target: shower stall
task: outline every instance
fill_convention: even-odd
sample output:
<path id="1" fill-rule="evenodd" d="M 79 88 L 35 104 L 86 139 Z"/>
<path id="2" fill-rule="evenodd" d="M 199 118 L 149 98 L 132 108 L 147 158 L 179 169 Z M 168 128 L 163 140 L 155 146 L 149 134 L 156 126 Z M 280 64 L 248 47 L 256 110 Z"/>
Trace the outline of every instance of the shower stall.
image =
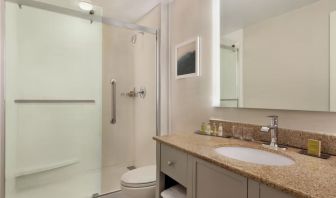
<path id="1" fill-rule="evenodd" d="M 103 16 L 103 8 L 95 7 L 94 12 L 83 12 L 64 1 L 7 0 L 5 6 L 5 98 L 6 106 L 5 149 L 5 176 L 6 198 L 60 198 L 87 198 L 120 190 L 120 176 L 131 169 L 147 165 L 155 164 L 155 144 L 151 138 L 158 133 L 160 109 L 159 98 L 159 54 L 158 29 L 160 25 L 160 8 L 156 7 L 134 24 L 117 21 Z"/>

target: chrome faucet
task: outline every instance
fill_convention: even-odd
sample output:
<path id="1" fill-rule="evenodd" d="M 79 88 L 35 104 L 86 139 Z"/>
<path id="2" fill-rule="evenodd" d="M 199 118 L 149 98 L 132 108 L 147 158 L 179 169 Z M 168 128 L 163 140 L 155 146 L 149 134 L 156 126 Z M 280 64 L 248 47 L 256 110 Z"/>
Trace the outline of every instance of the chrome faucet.
<path id="1" fill-rule="evenodd" d="M 270 145 L 263 145 L 269 148 L 277 150 L 278 148 L 277 139 L 278 141 L 278 116 L 274 115 L 271 116 L 267 116 L 270 118 L 271 118 L 271 124 L 267 126 L 263 126 L 261 129 L 261 132 L 269 133 L 270 131 L 271 135 L 271 140 Z"/>

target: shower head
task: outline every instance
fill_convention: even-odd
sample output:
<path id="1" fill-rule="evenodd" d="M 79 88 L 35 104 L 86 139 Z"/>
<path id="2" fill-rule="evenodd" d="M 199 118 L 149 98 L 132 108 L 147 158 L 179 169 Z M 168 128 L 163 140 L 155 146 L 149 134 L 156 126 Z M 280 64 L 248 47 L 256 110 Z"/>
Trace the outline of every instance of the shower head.
<path id="1" fill-rule="evenodd" d="M 139 32 L 135 33 L 134 36 L 133 34 L 131 38 L 131 42 L 134 46 L 136 44 L 138 36 L 138 34 L 144 35 L 144 32 Z"/>
<path id="2" fill-rule="evenodd" d="M 131 38 L 131 42 L 134 46 L 136 44 L 137 38 L 137 34 L 134 34 L 134 36 L 133 34 Z"/>

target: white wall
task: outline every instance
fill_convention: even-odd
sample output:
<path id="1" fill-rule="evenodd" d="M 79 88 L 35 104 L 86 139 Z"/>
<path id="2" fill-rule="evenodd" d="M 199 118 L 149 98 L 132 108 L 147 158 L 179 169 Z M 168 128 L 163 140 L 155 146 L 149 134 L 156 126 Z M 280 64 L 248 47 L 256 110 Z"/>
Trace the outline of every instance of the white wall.
<path id="1" fill-rule="evenodd" d="M 197 0 L 177 0 L 172 2 L 170 15 L 171 25 L 171 54 L 174 54 L 173 51 L 176 45 L 184 41 L 197 36 L 200 36 L 200 44 L 201 48 L 200 55 L 200 77 L 175 80 L 175 57 L 171 55 L 171 62 L 170 66 L 171 74 L 171 102 L 170 100 L 171 106 L 171 130 L 174 132 L 188 132 L 193 131 L 199 127 L 202 122 L 208 120 L 212 114 L 212 77 L 212 59 L 211 61 L 212 53 L 212 19 L 212 10 L 211 1 Z"/>
<path id="2" fill-rule="evenodd" d="M 332 112 L 336 112 L 336 67 L 336 10 L 330 14 L 330 109 Z"/>
<path id="3" fill-rule="evenodd" d="M 336 9 L 336 1 L 332 0 L 322 0 L 315 3 L 273 18 L 268 19 L 244 28 L 244 81 L 243 87 L 244 91 L 245 108 L 267 108 L 320 111 L 329 111 L 329 47 L 330 43 L 329 34 L 329 15 L 331 11 Z"/>
<path id="4" fill-rule="evenodd" d="M 172 25 L 171 33 L 173 49 L 175 44 L 199 34 L 201 37 L 201 77 L 181 80 L 176 80 L 171 77 L 171 128 L 171 132 L 191 132 L 199 128 L 201 123 L 211 118 L 217 118 L 259 124 L 263 124 L 269 121 L 265 116 L 272 114 L 278 114 L 280 117 L 280 126 L 286 128 L 317 131 L 332 133 L 336 133 L 336 114 L 332 113 L 293 111 L 263 110 L 243 109 L 217 108 L 212 107 L 212 73 L 213 63 L 211 59 L 212 55 L 212 47 L 211 26 L 212 22 L 211 7 L 211 1 L 197 0 L 177 0 L 172 3 L 171 21 Z M 171 57 L 172 62 L 171 67 L 171 74 L 174 74 L 173 61 L 175 57 Z M 185 16 L 187 11 L 188 17 Z"/>
<path id="5" fill-rule="evenodd" d="M 4 150 L 4 100 L 4 94 L 3 90 L 4 84 L 4 73 L 3 68 L 4 58 L 3 54 L 4 54 L 3 50 L 4 34 L 4 0 L 0 0 L 0 162 L 0 191 L 0 198 L 4 198 L 5 188 L 4 189 L 5 181 L 5 175 L 4 171 L 5 165 L 4 154 L 3 156 Z"/>
<path id="6" fill-rule="evenodd" d="M 169 17 L 169 7 L 170 9 L 169 2 L 171 0 L 161 0 L 161 9 L 160 40 L 160 75 L 161 79 L 160 86 L 161 90 L 160 95 L 161 98 L 160 103 L 160 122 L 161 128 L 159 133 L 163 135 L 168 133 L 170 129 L 169 118 L 170 111 L 169 106 L 170 97 L 169 95 L 170 89 L 169 80 L 170 72 L 169 68 L 170 58 L 169 54 L 170 52 L 169 48 L 170 46 L 170 39 L 169 28 L 170 24 Z"/>

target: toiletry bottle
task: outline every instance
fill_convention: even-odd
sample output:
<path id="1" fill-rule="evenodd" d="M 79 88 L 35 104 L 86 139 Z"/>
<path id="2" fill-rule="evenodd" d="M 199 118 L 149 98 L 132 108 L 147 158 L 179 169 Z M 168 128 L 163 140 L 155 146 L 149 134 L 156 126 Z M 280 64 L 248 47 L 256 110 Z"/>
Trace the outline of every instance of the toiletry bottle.
<path id="1" fill-rule="evenodd" d="M 218 135 L 218 131 L 216 123 L 213 123 L 212 130 L 212 134 L 213 136 L 217 136 Z"/>
<path id="2" fill-rule="evenodd" d="M 201 126 L 201 128 L 200 132 L 203 134 L 205 134 L 207 129 L 207 125 L 204 121 Z"/>
<path id="3" fill-rule="evenodd" d="M 210 123 L 208 123 L 206 129 L 206 133 L 207 135 L 211 135 L 211 127 Z"/>
<path id="4" fill-rule="evenodd" d="M 218 127 L 218 130 L 217 135 L 221 137 L 223 136 L 223 126 L 221 122 Z"/>

